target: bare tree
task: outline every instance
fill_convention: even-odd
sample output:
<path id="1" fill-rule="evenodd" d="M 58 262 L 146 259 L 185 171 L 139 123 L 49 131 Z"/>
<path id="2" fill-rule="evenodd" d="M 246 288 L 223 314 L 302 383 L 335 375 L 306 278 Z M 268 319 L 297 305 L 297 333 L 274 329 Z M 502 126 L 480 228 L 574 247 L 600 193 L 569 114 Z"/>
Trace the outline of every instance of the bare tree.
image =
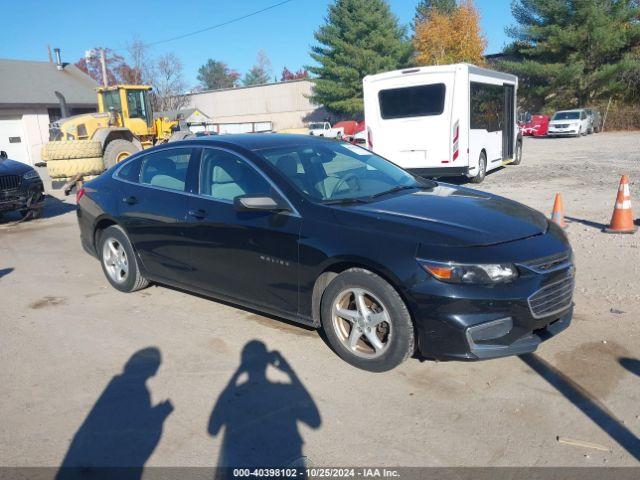
<path id="1" fill-rule="evenodd" d="M 129 62 L 128 80 L 134 84 L 139 84 L 150 83 L 152 75 L 153 65 L 148 52 L 148 47 L 139 38 L 135 37 L 127 47 L 127 50 L 130 61 Z M 124 73 L 122 76 L 125 77 Z"/>
<path id="2" fill-rule="evenodd" d="M 172 53 L 167 53 L 159 57 L 151 74 L 151 84 L 153 87 L 153 106 L 155 111 L 177 110 L 183 108 L 189 103 L 189 99 L 185 95 L 187 85 L 183 78 L 182 72 L 183 70 L 182 64 L 178 57 Z"/>

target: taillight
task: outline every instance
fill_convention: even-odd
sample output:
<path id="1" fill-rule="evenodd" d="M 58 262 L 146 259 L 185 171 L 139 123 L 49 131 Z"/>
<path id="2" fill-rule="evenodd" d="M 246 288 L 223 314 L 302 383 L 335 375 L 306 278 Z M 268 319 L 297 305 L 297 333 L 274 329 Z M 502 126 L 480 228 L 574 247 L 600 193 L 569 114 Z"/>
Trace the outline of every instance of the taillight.
<path id="1" fill-rule="evenodd" d="M 367 138 L 368 148 L 371 149 L 373 148 L 373 136 L 372 131 L 369 126 L 368 128 L 367 126 Z"/>
<path id="2" fill-rule="evenodd" d="M 78 203 L 85 193 L 85 189 L 83 188 L 79 188 L 76 193 L 76 203 Z"/>
<path id="3" fill-rule="evenodd" d="M 459 132 L 460 134 L 459 125 L 459 121 L 456 121 L 454 125 L 453 132 L 452 148 L 453 154 L 452 158 L 454 162 L 459 156 Z"/>

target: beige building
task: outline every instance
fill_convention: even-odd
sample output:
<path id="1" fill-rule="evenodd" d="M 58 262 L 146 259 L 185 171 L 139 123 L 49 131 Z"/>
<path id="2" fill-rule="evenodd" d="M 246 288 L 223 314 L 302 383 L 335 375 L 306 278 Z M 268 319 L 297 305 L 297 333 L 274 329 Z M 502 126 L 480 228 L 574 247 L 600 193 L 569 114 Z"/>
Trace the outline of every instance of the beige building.
<path id="1" fill-rule="evenodd" d="M 264 130 L 266 125 L 270 124 L 272 130 L 277 131 L 287 129 L 301 128 L 311 121 L 323 120 L 327 115 L 325 109 L 312 104 L 309 98 L 312 92 L 312 82 L 306 79 L 262 85 L 200 92 L 189 94 L 190 102 L 188 106 L 198 109 L 208 116 L 214 124 L 220 125 L 221 130 L 232 131 L 252 131 L 248 125 L 254 123 L 255 131 Z M 248 128 L 231 128 L 243 125 Z"/>
<path id="2" fill-rule="evenodd" d="M 65 97 L 70 115 L 95 111 L 97 106 L 95 87 L 97 83 L 73 65 L 61 64 L 58 68 L 56 64 L 49 62 L 0 59 L 0 150 L 6 151 L 10 158 L 32 165 L 40 160 L 40 149 L 49 139 L 49 124 L 61 117 L 58 99 L 55 94 L 56 90 Z"/>

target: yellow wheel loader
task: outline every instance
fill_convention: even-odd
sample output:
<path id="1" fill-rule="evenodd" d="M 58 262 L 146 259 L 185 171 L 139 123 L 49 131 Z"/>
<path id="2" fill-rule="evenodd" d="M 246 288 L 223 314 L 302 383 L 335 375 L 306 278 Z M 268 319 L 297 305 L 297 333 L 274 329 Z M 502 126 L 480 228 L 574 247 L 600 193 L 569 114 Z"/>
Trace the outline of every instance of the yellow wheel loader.
<path id="1" fill-rule="evenodd" d="M 171 120 L 166 117 L 154 118 L 149 95 L 151 86 L 133 85 L 118 85 L 97 88 L 98 104 L 98 112 L 73 116 L 69 116 L 64 95 L 55 92 L 60 104 L 62 119 L 49 125 L 50 141 L 42 148 L 41 157 L 45 162 L 54 187 L 79 180 L 83 177 L 96 175 L 118 163 L 134 153 L 160 143 L 183 139 L 190 133 L 179 120 Z"/>

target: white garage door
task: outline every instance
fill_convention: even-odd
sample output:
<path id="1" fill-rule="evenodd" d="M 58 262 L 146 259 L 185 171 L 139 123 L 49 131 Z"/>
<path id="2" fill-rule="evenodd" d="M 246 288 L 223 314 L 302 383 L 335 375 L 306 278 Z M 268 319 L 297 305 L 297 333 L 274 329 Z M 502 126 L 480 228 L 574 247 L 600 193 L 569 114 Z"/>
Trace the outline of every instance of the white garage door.
<path id="1" fill-rule="evenodd" d="M 7 152 L 8 158 L 25 163 L 30 164 L 27 146 L 27 140 L 23 132 L 22 121 L 20 118 L 12 118 L 0 117 L 0 149 Z"/>

